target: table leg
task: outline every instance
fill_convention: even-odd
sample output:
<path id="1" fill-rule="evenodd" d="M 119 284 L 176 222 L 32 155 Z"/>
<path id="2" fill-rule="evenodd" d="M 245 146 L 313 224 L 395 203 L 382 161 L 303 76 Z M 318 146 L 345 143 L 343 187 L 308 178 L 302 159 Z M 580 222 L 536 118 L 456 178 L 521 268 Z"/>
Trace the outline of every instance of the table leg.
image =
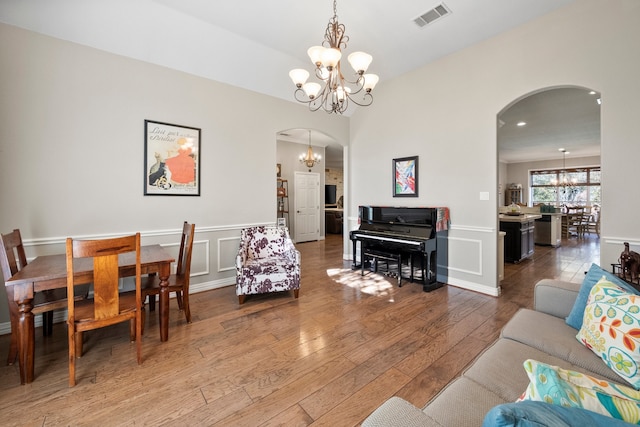
<path id="1" fill-rule="evenodd" d="M 20 373 L 21 384 L 31 383 L 34 379 L 34 359 L 35 346 L 34 317 L 32 312 L 33 304 L 33 299 L 25 299 L 18 302 L 18 307 L 19 315 L 17 328 L 18 340 L 18 353 Z"/>
<path id="2" fill-rule="evenodd" d="M 159 310 L 160 332 L 160 338 L 162 342 L 167 341 L 168 339 L 169 311 L 169 299 L 170 293 L 168 287 L 168 278 L 170 274 L 170 263 L 162 266 L 159 276 L 159 284 L 160 288 L 159 295 Z"/>

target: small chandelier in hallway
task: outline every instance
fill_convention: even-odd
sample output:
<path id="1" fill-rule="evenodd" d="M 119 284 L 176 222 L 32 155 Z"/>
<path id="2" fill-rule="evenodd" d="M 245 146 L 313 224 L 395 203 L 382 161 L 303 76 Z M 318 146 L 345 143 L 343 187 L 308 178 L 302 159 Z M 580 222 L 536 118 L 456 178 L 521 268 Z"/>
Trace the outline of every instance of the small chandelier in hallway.
<path id="1" fill-rule="evenodd" d="M 350 101 L 360 106 L 369 106 L 373 101 L 371 92 L 377 83 L 379 78 L 374 74 L 364 74 L 372 60 L 372 56 L 363 52 L 353 52 L 348 56 L 348 60 L 355 72 L 355 81 L 346 80 L 342 72 L 340 60 L 342 55 L 341 49 L 346 48 L 349 37 L 345 35 L 345 25 L 338 22 L 336 0 L 333 0 L 333 16 L 328 23 L 322 45 L 309 48 L 307 52 L 312 62 L 315 66 L 315 76 L 323 83 L 306 82 L 309 77 L 309 72 L 303 69 L 295 69 L 290 71 L 289 75 L 296 86 L 294 96 L 297 101 L 308 104 L 311 111 L 322 109 L 328 113 L 342 113 L 347 110 Z"/>
<path id="2" fill-rule="evenodd" d="M 309 143 L 306 155 L 304 153 L 300 155 L 299 159 L 301 163 L 304 163 L 308 168 L 312 168 L 316 163 L 320 163 L 321 159 L 321 156 L 317 154 L 314 154 L 311 145 L 311 130 L 309 130 Z M 311 169 L 308 171 L 311 172 Z"/>

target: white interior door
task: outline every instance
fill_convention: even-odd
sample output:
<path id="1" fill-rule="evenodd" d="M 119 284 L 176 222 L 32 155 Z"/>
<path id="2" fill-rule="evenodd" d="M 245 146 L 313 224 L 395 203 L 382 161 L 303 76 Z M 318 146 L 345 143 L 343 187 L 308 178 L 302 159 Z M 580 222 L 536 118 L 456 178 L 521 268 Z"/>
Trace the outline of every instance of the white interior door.
<path id="1" fill-rule="evenodd" d="M 319 219 L 320 211 L 320 177 L 318 173 L 308 172 L 295 172 L 294 178 L 295 192 L 295 243 L 319 240 L 320 236 L 320 223 Z"/>

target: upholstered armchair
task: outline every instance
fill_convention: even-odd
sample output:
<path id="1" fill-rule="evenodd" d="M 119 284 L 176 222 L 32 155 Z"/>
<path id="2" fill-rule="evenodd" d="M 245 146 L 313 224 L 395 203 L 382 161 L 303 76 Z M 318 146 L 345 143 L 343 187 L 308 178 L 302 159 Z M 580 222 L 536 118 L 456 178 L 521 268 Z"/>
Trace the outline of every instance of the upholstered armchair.
<path id="1" fill-rule="evenodd" d="M 259 226 L 242 229 L 238 254 L 236 260 L 236 293 L 239 300 L 239 304 L 243 304 L 246 295 L 293 290 L 295 298 L 298 298 L 300 282 L 300 252 L 296 249 L 285 228 Z"/>

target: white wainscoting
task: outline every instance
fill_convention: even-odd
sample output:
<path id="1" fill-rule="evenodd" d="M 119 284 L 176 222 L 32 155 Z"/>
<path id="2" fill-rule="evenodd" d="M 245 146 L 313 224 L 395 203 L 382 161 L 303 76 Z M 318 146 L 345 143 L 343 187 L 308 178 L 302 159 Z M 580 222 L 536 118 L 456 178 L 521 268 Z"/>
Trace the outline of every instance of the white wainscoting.
<path id="1" fill-rule="evenodd" d="M 640 241 L 628 238 L 618 237 L 610 237 L 601 235 L 600 239 L 601 267 L 611 272 L 611 264 L 615 263 L 619 263 L 620 254 L 624 251 L 624 243 L 628 241 L 631 250 L 640 253 Z"/>
<path id="2" fill-rule="evenodd" d="M 235 284 L 235 259 L 237 254 L 240 237 L 240 230 L 246 227 L 271 224 L 248 224 L 246 225 L 218 226 L 200 227 L 196 225 L 192 258 L 190 292 L 191 294 L 219 288 Z M 149 230 L 141 232 L 143 245 L 158 244 L 166 248 L 174 255 L 177 261 L 182 228 L 167 230 Z M 29 261 L 40 255 L 64 253 L 66 238 L 54 237 L 55 238 L 25 240 L 24 244 Z M 130 232 L 108 234 L 75 236 L 79 239 L 99 239 L 115 237 L 132 233 Z M 66 321 L 66 311 L 61 310 L 54 312 L 54 323 L 60 323 Z M 10 334 L 10 322 L 0 322 L 0 334 Z M 36 327 L 42 326 L 41 316 L 37 316 L 34 320 Z M 131 286 L 134 282 L 124 283 L 125 288 Z M 176 267 L 174 263 L 171 269 L 174 273 Z M 229 303 L 237 303 L 235 299 Z"/>
<path id="3" fill-rule="evenodd" d="M 223 238 L 218 239 L 218 272 L 228 271 L 233 270 L 235 274 L 235 262 L 238 251 L 240 241 L 240 237 L 239 236 L 235 237 L 231 237 Z"/>

